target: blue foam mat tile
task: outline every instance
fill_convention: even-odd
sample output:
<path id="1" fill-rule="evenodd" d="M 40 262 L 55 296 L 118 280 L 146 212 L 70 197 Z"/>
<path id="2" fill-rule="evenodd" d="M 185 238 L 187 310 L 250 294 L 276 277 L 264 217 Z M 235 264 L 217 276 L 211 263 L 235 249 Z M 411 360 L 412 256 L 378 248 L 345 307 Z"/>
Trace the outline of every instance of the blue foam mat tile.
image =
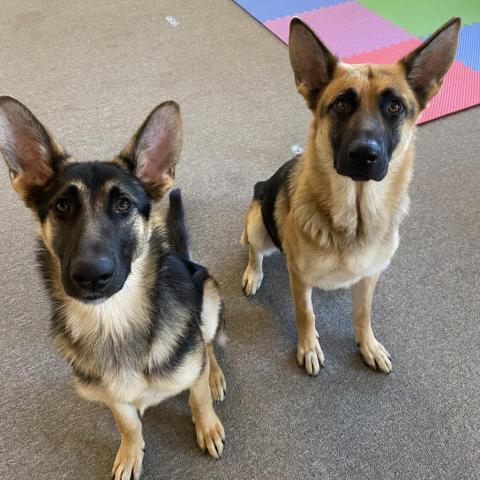
<path id="1" fill-rule="evenodd" d="M 459 36 L 459 41 L 456 59 L 475 70 L 480 72 L 480 23 L 474 23 L 472 24 L 463 26 L 460 31 Z"/>
<path id="2" fill-rule="evenodd" d="M 320 8 L 327 7 L 343 3 L 349 0 L 236 0 L 234 1 L 261 22 L 263 22 L 286 16 L 300 13 Z"/>

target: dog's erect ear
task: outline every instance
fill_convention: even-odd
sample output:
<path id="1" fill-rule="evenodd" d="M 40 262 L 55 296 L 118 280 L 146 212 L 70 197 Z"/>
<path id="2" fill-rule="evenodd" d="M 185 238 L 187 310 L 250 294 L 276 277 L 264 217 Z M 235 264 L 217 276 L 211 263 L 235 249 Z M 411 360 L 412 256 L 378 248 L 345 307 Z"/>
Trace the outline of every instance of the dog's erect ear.
<path id="1" fill-rule="evenodd" d="M 127 161 L 131 170 L 147 188 L 152 196 L 156 199 L 160 198 L 173 184 L 175 167 L 180 154 L 182 143 L 182 121 L 178 104 L 173 101 L 168 101 L 159 105 L 152 111 L 124 150 L 120 153 L 120 158 Z"/>
<path id="2" fill-rule="evenodd" d="M 423 109 L 431 98 L 438 92 L 441 86 L 445 75 L 453 63 L 456 52 L 458 40 L 458 33 L 460 28 L 461 22 L 460 18 L 453 18 L 434 33 L 421 45 L 416 49 L 398 62 L 405 68 L 407 79 L 417 98 L 421 108 Z"/>
<path id="3" fill-rule="evenodd" d="M 290 24 L 289 45 L 289 52 L 290 60 L 295 76 L 295 81 L 299 92 L 304 96 L 310 109 L 314 110 L 318 99 L 324 88 L 331 80 L 338 61 L 334 54 L 330 52 L 309 27 L 300 18 L 293 18 Z"/>
<path id="4" fill-rule="evenodd" d="M 66 160 L 66 153 L 58 144 L 31 112 L 20 101 L 8 96 L 0 96 L 0 150 L 9 168 L 11 181 L 15 190 L 26 200 L 31 189 L 44 186 L 52 177 L 57 170 Z"/>

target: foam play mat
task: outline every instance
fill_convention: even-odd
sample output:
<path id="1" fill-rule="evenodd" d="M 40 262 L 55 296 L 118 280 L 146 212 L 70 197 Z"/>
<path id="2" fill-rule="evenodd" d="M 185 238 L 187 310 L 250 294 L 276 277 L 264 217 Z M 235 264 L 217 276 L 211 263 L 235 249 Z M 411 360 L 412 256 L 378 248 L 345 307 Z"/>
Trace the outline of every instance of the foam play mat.
<path id="1" fill-rule="evenodd" d="M 458 16 L 462 19 L 457 55 L 454 64 L 446 76 L 440 92 L 431 102 L 422 114 L 417 123 L 423 123 L 480 104 L 480 0 L 357 0 L 353 1 L 337 0 L 234 0 L 242 7 L 284 42 L 288 43 L 289 24 L 292 17 L 297 16 L 303 19 L 332 51 L 347 63 L 393 63 L 418 45 L 451 17 Z"/>

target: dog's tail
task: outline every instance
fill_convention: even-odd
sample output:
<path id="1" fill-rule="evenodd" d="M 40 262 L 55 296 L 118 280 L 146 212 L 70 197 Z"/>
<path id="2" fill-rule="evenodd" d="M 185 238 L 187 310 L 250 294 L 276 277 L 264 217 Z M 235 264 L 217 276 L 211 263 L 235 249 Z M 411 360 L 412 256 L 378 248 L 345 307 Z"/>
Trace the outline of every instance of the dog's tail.
<path id="1" fill-rule="evenodd" d="M 171 246 L 178 255 L 186 259 L 190 259 L 189 241 L 185 223 L 183 203 L 180 189 L 178 188 L 172 190 L 169 197 L 169 208 L 166 221 L 168 236 L 168 240 Z"/>

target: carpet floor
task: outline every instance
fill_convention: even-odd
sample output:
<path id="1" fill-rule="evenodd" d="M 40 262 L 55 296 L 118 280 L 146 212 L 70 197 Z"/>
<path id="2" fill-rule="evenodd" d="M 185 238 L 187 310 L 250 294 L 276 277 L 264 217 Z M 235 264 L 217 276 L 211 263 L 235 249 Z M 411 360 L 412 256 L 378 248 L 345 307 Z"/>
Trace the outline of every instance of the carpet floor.
<path id="1" fill-rule="evenodd" d="M 480 468 L 480 249 L 479 108 L 471 109 L 418 128 L 416 171 L 411 190 L 411 214 L 403 225 L 400 249 L 378 285 L 373 311 L 376 334 L 392 355 L 395 368 L 390 376 L 369 371 L 357 353 L 351 323 L 351 302 L 349 292 L 314 293 L 314 304 L 326 365 L 317 378 L 309 378 L 295 365 L 295 332 L 286 269 L 280 254 L 265 260 L 265 283 L 255 299 L 243 298 L 240 283 L 247 256 L 238 243 L 243 219 L 256 180 L 265 178 L 291 156 L 290 147 L 305 140 L 310 116 L 302 99 L 296 92 L 285 46 L 233 2 L 222 0 L 199 2 L 181 0 L 169 1 L 62 2 L 57 0 L 10 2 L 0 0 L 0 91 L 20 98 L 79 159 L 107 159 L 120 149 L 155 104 L 172 97 L 182 105 L 185 129 L 184 151 L 176 174 L 185 199 L 194 258 L 207 265 L 223 287 L 230 343 L 220 356 L 228 381 L 227 399 L 216 409 L 226 428 L 228 441 L 222 461 L 215 462 L 197 450 L 185 394 L 147 411 L 143 422 L 147 449 L 144 464 L 144 479 L 375 479 L 477 479 Z M 108 479 L 119 441 L 110 413 L 102 405 L 85 402 L 72 391 L 69 369 L 53 348 L 48 337 L 49 304 L 34 263 L 34 220 L 10 187 L 6 169 L 0 161 L 0 305 L 0 477 L 11 480 L 44 479 Z M 175 28 L 164 18 L 173 14 L 180 23 Z"/>

